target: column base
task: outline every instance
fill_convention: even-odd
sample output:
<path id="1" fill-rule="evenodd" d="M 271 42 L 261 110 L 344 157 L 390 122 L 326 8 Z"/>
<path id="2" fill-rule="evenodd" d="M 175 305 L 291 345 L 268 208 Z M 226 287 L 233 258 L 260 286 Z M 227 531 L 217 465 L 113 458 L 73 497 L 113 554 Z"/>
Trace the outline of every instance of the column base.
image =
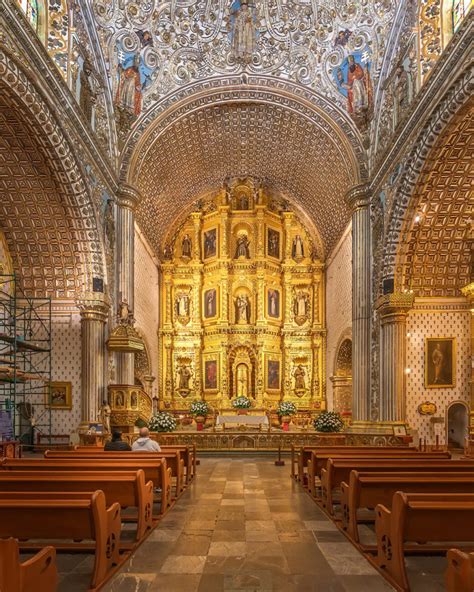
<path id="1" fill-rule="evenodd" d="M 409 428 L 405 421 L 370 421 L 354 420 L 350 426 L 346 430 L 348 433 L 392 435 L 398 435 L 400 436 L 408 434 Z M 400 431 L 406 433 L 396 433 L 396 428 L 401 428 Z"/>

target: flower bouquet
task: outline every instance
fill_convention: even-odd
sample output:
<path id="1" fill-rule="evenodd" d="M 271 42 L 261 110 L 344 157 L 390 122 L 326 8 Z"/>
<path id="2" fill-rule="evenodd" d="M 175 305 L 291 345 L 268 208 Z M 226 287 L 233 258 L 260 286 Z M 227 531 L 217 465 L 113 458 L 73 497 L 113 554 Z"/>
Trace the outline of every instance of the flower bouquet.
<path id="1" fill-rule="evenodd" d="M 284 401 L 280 402 L 277 408 L 277 413 L 280 417 L 283 416 L 291 416 L 297 413 L 297 409 L 295 404 L 293 402 L 289 401 Z"/>
<path id="2" fill-rule="evenodd" d="M 175 430 L 177 426 L 177 422 L 173 415 L 169 413 L 165 412 L 160 412 L 153 415 L 150 420 L 148 427 L 153 432 L 170 432 Z"/>
<path id="3" fill-rule="evenodd" d="M 209 414 L 210 408 L 207 402 L 202 400 L 196 400 L 191 403 L 190 408 L 190 414 L 193 415 L 196 422 L 198 431 L 202 431 L 206 420 L 207 415 Z"/>
<path id="4" fill-rule="evenodd" d="M 241 412 L 244 412 L 252 406 L 251 400 L 244 396 L 240 396 L 238 397 L 232 401 L 232 406 L 236 409 Z"/>
<path id="5" fill-rule="evenodd" d="M 322 411 L 318 417 L 314 419 L 314 427 L 316 431 L 323 432 L 338 432 L 344 429 L 344 423 L 339 413 L 332 411 Z"/>

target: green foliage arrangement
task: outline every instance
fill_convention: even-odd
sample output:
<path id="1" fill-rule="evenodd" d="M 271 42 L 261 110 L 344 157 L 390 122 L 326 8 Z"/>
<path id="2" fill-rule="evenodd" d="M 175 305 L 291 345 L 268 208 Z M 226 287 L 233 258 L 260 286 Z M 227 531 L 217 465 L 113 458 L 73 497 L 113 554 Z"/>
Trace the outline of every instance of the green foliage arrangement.
<path id="1" fill-rule="evenodd" d="M 332 411 L 323 411 L 314 421 L 314 427 L 316 431 L 325 432 L 337 432 L 341 431 L 344 427 L 344 423 L 339 413 Z"/>
<path id="2" fill-rule="evenodd" d="M 161 412 L 154 414 L 150 420 L 148 427 L 149 427 L 150 431 L 157 432 L 171 432 L 175 430 L 177 426 L 177 422 L 173 415 L 169 413 L 165 412 Z"/>

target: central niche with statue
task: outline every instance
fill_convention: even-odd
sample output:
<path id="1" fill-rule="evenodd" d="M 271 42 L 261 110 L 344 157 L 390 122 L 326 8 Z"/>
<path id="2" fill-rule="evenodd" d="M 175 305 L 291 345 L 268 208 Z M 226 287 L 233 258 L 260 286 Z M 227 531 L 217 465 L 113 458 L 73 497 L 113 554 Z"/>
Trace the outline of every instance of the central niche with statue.
<path id="1" fill-rule="evenodd" d="M 281 195 L 275 195 L 253 178 L 228 178 L 220 190 L 204 196 L 189 210 L 169 233 L 163 246 L 164 260 L 162 265 L 160 345 L 160 407 L 185 411 L 195 399 L 204 399 L 221 412 L 232 409 L 232 400 L 243 395 L 251 399 L 254 409 L 273 410 L 281 400 L 291 400 L 302 410 L 325 408 L 325 350 L 324 269 L 321 243 L 316 231 Z"/>

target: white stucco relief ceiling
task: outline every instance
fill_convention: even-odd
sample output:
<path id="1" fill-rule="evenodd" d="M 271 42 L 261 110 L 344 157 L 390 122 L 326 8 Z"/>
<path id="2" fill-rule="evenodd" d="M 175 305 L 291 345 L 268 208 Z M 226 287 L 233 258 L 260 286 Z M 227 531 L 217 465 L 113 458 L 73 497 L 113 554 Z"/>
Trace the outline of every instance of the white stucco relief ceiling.
<path id="1" fill-rule="evenodd" d="M 344 200 L 345 192 L 356 182 L 357 170 L 347 144 L 332 126 L 320 127 L 298 113 L 277 105 L 250 103 L 231 103 L 211 106 L 192 111 L 171 124 L 155 139 L 147 144 L 146 137 L 137 150 L 132 181 L 143 196 L 137 211 L 137 221 L 158 255 L 163 247 L 162 241 L 171 225 L 179 218 L 180 214 L 203 194 L 220 189 L 226 176 L 251 176 L 259 178 L 271 190 L 284 195 L 299 206 L 312 219 L 321 237 L 326 255 L 331 251 L 350 219 L 350 212 Z"/>

